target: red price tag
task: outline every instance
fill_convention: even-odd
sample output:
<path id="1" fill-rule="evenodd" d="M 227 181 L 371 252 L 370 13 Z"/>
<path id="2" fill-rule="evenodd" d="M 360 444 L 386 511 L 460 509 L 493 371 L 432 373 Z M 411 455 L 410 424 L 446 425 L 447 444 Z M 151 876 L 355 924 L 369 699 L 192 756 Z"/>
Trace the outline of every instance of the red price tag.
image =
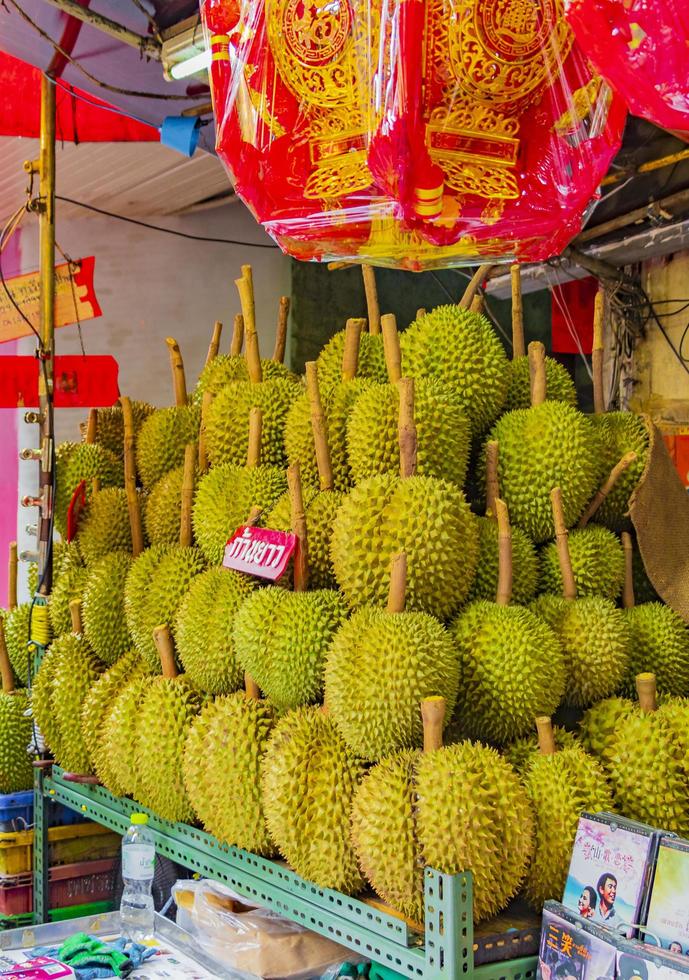
<path id="1" fill-rule="evenodd" d="M 223 563 L 224 567 L 270 580 L 277 581 L 284 573 L 290 558 L 294 552 L 298 541 L 295 534 L 250 526 L 241 526 L 227 542 Z"/>
<path id="2" fill-rule="evenodd" d="M 80 517 L 83 510 L 86 504 L 86 481 L 82 480 L 75 489 L 70 500 L 67 513 L 67 542 L 73 541 L 77 534 Z"/>

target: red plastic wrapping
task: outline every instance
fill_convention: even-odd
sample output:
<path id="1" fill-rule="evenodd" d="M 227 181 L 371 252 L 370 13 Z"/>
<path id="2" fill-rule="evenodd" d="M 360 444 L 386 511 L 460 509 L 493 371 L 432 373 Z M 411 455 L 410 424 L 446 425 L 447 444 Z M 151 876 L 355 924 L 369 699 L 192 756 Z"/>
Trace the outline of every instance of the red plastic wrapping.
<path id="1" fill-rule="evenodd" d="M 689 141 L 689 5 L 686 0 L 566 0 L 566 15 L 584 52 L 610 84 L 626 101 L 632 112 Z"/>
<path id="2" fill-rule="evenodd" d="M 211 74 L 219 154 L 230 171 L 238 191 L 258 220 L 289 254 L 308 259 L 346 259 L 416 269 L 466 264 L 489 259 L 542 260 L 560 252 L 580 228 L 582 219 L 620 142 L 625 114 L 623 104 L 590 69 L 565 22 L 560 0 L 312 0 L 203 0 L 202 11 L 213 55 Z"/>

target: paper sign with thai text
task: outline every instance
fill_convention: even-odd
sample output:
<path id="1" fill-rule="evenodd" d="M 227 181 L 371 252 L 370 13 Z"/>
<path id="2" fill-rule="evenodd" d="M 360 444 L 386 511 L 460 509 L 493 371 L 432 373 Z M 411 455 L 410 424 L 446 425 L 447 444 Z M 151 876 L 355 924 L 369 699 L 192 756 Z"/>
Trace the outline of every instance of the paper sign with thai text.
<path id="1" fill-rule="evenodd" d="M 94 283 L 95 256 L 72 261 L 70 276 L 70 263 L 65 263 L 55 266 L 55 327 L 58 328 L 102 316 L 102 312 L 96 297 Z M 38 329 L 40 310 L 40 280 L 38 271 L 5 279 L 5 284 L 16 303 L 30 322 Z M 30 335 L 32 331 L 10 300 L 5 289 L 0 287 L 0 343 Z"/>
<path id="2" fill-rule="evenodd" d="M 112 406 L 119 399 L 118 372 L 118 361 L 112 355 L 61 355 L 54 358 L 54 404 L 56 408 L 100 407 Z M 5 356 L 0 359 L 0 408 L 35 407 L 39 406 L 38 382 L 41 363 L 35 356 L 27 355 Z"/>
<path id="3" fill-rule="evenodd" d="M 297 538 L 295 534 L 250 526 L 241 526 L 227 542 L 223 563 L 224 567 L 270 580 L 275 582 L 282 576 L 297 545 Z"/>

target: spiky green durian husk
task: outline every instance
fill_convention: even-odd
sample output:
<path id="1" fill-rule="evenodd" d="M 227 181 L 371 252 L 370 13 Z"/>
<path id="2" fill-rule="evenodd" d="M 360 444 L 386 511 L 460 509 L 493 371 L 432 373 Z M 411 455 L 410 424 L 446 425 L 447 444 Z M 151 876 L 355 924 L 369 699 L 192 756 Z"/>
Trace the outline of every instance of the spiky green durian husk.
<path id="1" fill-rule="evenodd" d="M 81 443 L 69 454 L 65 476 L 67 490 L 70 496 L 79 483 L 84 479 L 87 483 L 96 478 L 101 480 L 101 488 L 112 487 L 122 487 L 124 483 L 124 466 L 122 456 L 122 449 L 118 454 L 111 452 L 98 443 L 93 444 Z"/>
<path id="2" fill-rule="evenodd" d="M 22 603 L 4 615 L 4 623 L 5 639 L 10 662 L 15 676 L 24 687 L 28 684 L 29 662 L 33 663 L 33 654 L 28 654 L 27 645 L 29 641 L 29 631 L 31 616 L 31 603 Z"/>
<path id="3" fill-rule="evenodd" d="M 440 696 L 446 700 L 446 721 L 450 719 L 457 696 L 459 681 L 459 659 L 457 649 L 448 631 L 432 616 L 422 613 L 388 613 L 379 609 L 365 608 L 355 613 L 336 635 L 327 654 L 325 670 L 325 700 L 331 717 L 351 750 L 366 760 L 375 761 L 398 750 L 420 746 L 423 740 L 423 727 L 419 705 L 424 698 Z"/>
<path id="4" fill-rule="evenodd" d="M 126 579 L 132 560 L 131 554 L 117 551 L 108 554 L 90 567 L 83 594 L 82 612 L 84 635 L 94 651 L 103 663 L 110 666 L 131 648 L 131 641 L 126 621 L 124 605 L 124 592 Z"/>
<path id="5" fill-rule="evenodd" d="M 53 586 L 48 602 L 49 615 L 53 636 L 58 637 L 71 631 L 72 627 L 69 603 L 74 599 L 81 599 L 89 574 L 89 570 L 84 564 L 79 553 L 75 552 L 66 557 L 61 567 L 60 573 Z"/>
<path id="6" fill-rule="evenodd" d="M 129 514 L 126 491 L 116 488 L 108 488 L 93 495 L 88 502 L 79 524 L 77 540 L 83 558 L 87 565 L 91 565 L 112 551 L 132 552 L 132 544 Z M 145 494 L 139 494 L 140 503 L 145 515 Z"/>
<path id="7" fill-rule="evenodd" d="M 531 407 L 531 390 L 529 360 L 527 355 L 513 359 L 510 363 L 510 376 L 509 385 L 503 411 L 507 412 L 516 409 L 525 409 Z M 546 383 L 547 401 L 560 401 L 575 407 L 577 406 L 577 394 L 575 384 L 566 368 L 551 357 L 545 357 Z"/>
<path id="8" fill-rule="evenodd" d="M 642 418 L 631 412 L 609 412 L 592 416 L 592 420 L 601 441 L 605 475 L 611 470 L 628 451 L 636 452 L 637 458 L 620 478 L 592 519 L 614 530 L 619 531 L 629 527 L 629 520 L 627 516 L 629 498 L 640 479 L 647 461 L 649 441 L 649 434 Z"/>
<path id="9" fill-rule="evenodd" d="M 172 628 L 175 622 L 177 611 L 194 577 L 205 571 L 206 565 L 200 550 L 192 547 L 165 549 L 150 549 L 164 552 L 153 555 L 146 564 L 138 565 L 143 555 L 132 563 L 125 587 L 125 608 L 128 627 L 135 646 L 152 672 L 160 673 L 161 669 L 159 657 L 153 637 L 153 631 L 158 625 L 167 624 Z M 137 594 L 136 590 L 143 579 L 144 595 Z"/>
<path id="10" fill-rule="evenodd" d="M 454 386 L 432 379 L 421 379 L 416 382 L 414 392 L 414 414 L 417 438 L 416 474 L 420 476 L 433 476 L 463 486 L 466 477 L 471 437 L 470 423 L 465 413 L 462 400 Z M 354 483 L 359 483 L 369 477 L 387 473 L 399 474 L 400 468 L 399 441 L 399 390 L 397 386 L 375 384 L 359 397 L 351 414 L 347 430 L 347 447 L 351 475 Z"/>
<path id="11" fill-rule="evenodd" d="M 192 395 L 194 403 L 201 404 L 205 391 L 216 395 L 227 385 L 237 381 L 246 382 L 250 381 L 245 357 L 241 355 L 220 354 L 204 366 Z M 262 375 L 264 380 L 271 380 L 277 378 L 284 378 L 296 381 L 296 377 L 284 364 L 267 359 L 261 359 Z"/>
<path id="12" fill-rule="evenodd" d="M 145 488 L 150 489 L 170 470 L 183 465 L 186 445 L 198 441 L 200 422 L 200 410 L 198 406 L 189 405 L 155 410 L 144 422 L 139 431 L 136 449 L 136 462 L 139 475 Z"/>
<path id="13" fill-rule="evenodd" d="M 620 541 L 614 533 L 600 526 L 591 525 L 570 531 L 568 542 L 575 582 L 578 596 L 600 596 L 613 600 L 620 595 L 624 579 L 624 552 Z M 563 584 L 556 543 L 551 541 L 543 547 L 540 554 L 540 591 L 562 595 Z"/>
<path id="14" fill-rule="evenodd" d="M 670 607 L 657 602 L 635 606 L 626 610 L 625 615 L 631 634 L 628 668 L 624 677 L 621 690 L 630 697 L 634 695 L 636 674 L 643 672 L 655 673 L 658 692 L 681 697 L 689 694 L 689 630 L 680 616 Z"/>
<path id="15" fill-rule="evenodd" d="M 518 774 L 522 775 L 527 772 L 533 760 L 540 757 L 539 743 L 537 735 L 531 735 L 514 741 L 501 748 L 501 753 L 515 770 Z M 579 745 L 576 734 L 558 726 L 553 726 L 556 749 L 560 750 Z"/>
<path id="16" fill-rule="evenodd" d="M 73 490 L 69 488 L 67 477 L 67 469 L 70 457 L 79 444 L 72 442 L 62 442 L 56 446 L 55 453 L 56 485 L 56 491 L 54 505 L 54 525 L 62 537 L 66 537 L 67 527 L 67 514 Z"/>
<path id="17" fill-rule="evenodd" d="M 192 723 L 184 750 L 183 771 L 187 793 L 197 816 L 206 830 L 225 843 L 269 857 L 275 850 L 266 825 L 260 789 L 260 767 L 274 723 L 274 713 L 268 702 L 247 698 L 242 691 L 215 700 L 205 706 Z"/>
<path id="18" fill-rule="evenodd" d="M 199 482 L 194 501 L 192 516 L 195 539 L 209 564 L 221 564 L 226 543 L 238 527 L 246 523 L 252 506 L 256 506 L 268 513 L 287 488 L 285 472 L 277 467 L 263 465 L 249 468 L 232 464 L 214 466 Z"/>
<path id="19" fill-rule="evenodd" d="M 468 605 L 449 629 L 458 645 L 461 681 L 457 698 L 456 715 L 460 726 L 466 736 L 496 744 L 503 744 L 533 731 L 534 717 L 554 714 L 562 698 L 565 685 L 565 664 L 558 640 L 547 624 L 529 610 L 518 606 L 503 606 L 481 600 Z"/>
<path id="20" fill-rule="evenodd" d="M 378 894 L 397 911 L 417 922 L 422 922 L 424 917 L 423 870 L 419 843 L 417 839 L 414 816 L 416 804 L 415 769 L 418 753 L 411 751 L 405 751 L 383 759 L 368 771 L 357 788 L 353 799 L 351 823 L 351 837 L 360 866 L 367 880 Z"/>
<path id="21" fill-rule="evenodd" d="M 63 562 L 68 564 L 78 557 L 78 564 L 83 564 L 78 553 L 78 547 L 75 542 L 70 542 L 53 540 L 53 567 L 52 592 L 54 592 L 59 579 Z M 38 566 L 36 562 L 30 562 L 28 569 L 28 586 L 30 595 L 33 596 L 38 589 Z"/>
<path id="22" fill-rule="evenodd" d="M 119 660 L 99 677 L 90 689 L 84 702 L 81 713 L 82 734 L 94 771 L 96 767 L 98 749 L 103 733 L 104 722 L 113 705 L 114 700 L 129 681 L 144 675 L 144 666 L 138 651 L 132 650 L 122 655 Z"/>
<path id="23" fill-rule="evenodd" d="M 53 681 L 60 654 L 60 645 L 56 641 L 47 651 L 43 658 L 39 669 L 33 681 L 31 691 L 31 704 L 33 720 L 39 729 L 54 757 L 62 754 L 60 731 L 53 705 Z"/>
<path id="24" fill-rule="evenodd" d="M 347 616 L 347 605 L 341 594 L 332 590 L 322 590 L 292 593 L 278 587 L 270 587 L 258 591 L 248 598 L 235 616 L 234 639 L 237 658 L 272 703 L 281 711 L 318 701 L 322 696 L 325 655 L 337 631 Z"/>
<path id="25" fill-rule="evenodd" d="M 406 609 L 410 611 L 424 611 L 445 620 L 455 613 L 465 600 L 473 581 L 478 555 L 478 525 L 459 487 L 431 477 L 416 477 L 401 479 L 386 475 L 369 479 L 355 487 L 342 503 L 333 527 L 332 556 L 336 578 L 350 605 L 355 607 L 370 603 L 380 605 L 386 603 L 390 581 L 390 562 L 394 554 L 404 551 L 407 557 Z"/>
<path id="26" fill-rule="evenodd" d="M 496 596 L 499 573 L 498 533 L 497 522 L 489 517 L 478 518 L 479 538 L 479 554 L 474 581 L 469 596 L 469 600 L 482 599 L 493 601 Z M 512 528 L 512 560 L 513 568 L 512 601 L 517 604 L 526 604 L 534 597 L 537 587 L 539 570 L 537 553 L 534 545 L 525 533 L 518 528 Z"/>
<path id="27" fill-rule="evenodd" d="M 193 809 L 185 789 L 182 768 L 184 748 L 190 725 L 202 707 L 202 697 L 184 675 L 173 678 L 159 677 L 150 682 L 149 690 L 140 706 L 137 727 L 137 739 L 136 758 L 139 772 L 137 779 L 138 801 L 154 810 L 159 817 L 174 822 L 190 822 L 193 818 Z"/>
<path id="28" fill-rule="evenodd" d="M 535 819 L 535 846 L 524 888 L 525 895 L 530 904 L 540 911 L 546 899 L 559 899 L 563 893 L 581 812 L 611 811 L 614 807 L 612 792 L 600 765 L 579 746 L 573 746 L 551 755 L 539 755 L 532 762 L 525 776 L 525 784 Z"/>
<path id="29" fill-rule="evenodd" d="M 247 459 L 250 411 L 253 406 L 262 409 L 261 448 L 260 461 L 266 465 L 281 467 L 286 466 L 286 454 L 284 444 L 284 433 L 287 415 L 292 404 L 301 392 L 301 386 L 288 379 L 277 378 L 259 383 L 241 382 L 227 386 L 214 399 L 208 410 L 205 421 L 207 453 L 212 465 L 217 466 L 224 463 L 244 464 Z"/>
<path id="30" fill-rule="evenodd" d="M 417 764 L 416 788 L 418 796 L 416 825 L 424 864 L 447 874 L 458 874 L 469 867 L 473 873 L 473 914 L 475 923 L 494 915 L 503 908 L 516 893 L 527 869 L 533 846 L 533 820 L 527 796 L 516 774 L 505 760 L 493 749 L 477 744 L 463 742 L 420 755 Z"/>
<path id="31" fill-rule="evenodd" d="M 141 704 L 148 693 L 152 683 L 150 676 L 144 674 L 124 684 L 120 693 L 113 696 L 112 706 L 103 719 L 102 733 L 95 752 L 95 768 L 101 782 L 116 796 L 130 795 L 139 799 L 139 774 L 137 756 L 138 723 Z"/>
<path id="32" fill-rule="evenodd" d="M 148 497 L 145 514 L 145 527 L 148 539 L 151 545 L 176 545 L 179 541 L 180 533 L 182 486 L 184 471 L 184 466 L 173 469 L 165 474 L 153 487 Z"/>
<path id="33" fill-rule="evenodd" d="M 52 643 L 51 652 L 56 652 L 52 673 L 52 709 L 55 715 L 55 723 L 59 732 L 58 745 L 52 746 L 56 760 L 62 767 L 70 771 L 85 774 L 92 773 L 91 761 L 81 726 L 81 711 L 85 700 L 91 688 L 102 674 L 104 666 L 96 657 L 83 636 L 72 633 L 61 637 Z"/>
<path id="34" fill-rule="evenodd" d="M 307 486 L 303 492 L 307 529 L 308 545 L 309 587 L 315 589 L 336 589 L 337 585 L 331 557 L 331 545 L 334 523 L 345 495 L 336 491 L 319 491 Z M 291 504 L 289 493 L 285 493 L 279 499 L 264 522 L 266 528 L 285 531 L 291 531 Z"/>
<path id="35" fill-rule="evenodd" d="M 33 768 L 28 750 L 32 734 L 32 719 L 26 716 L 30 704 L 28 692 L 16 691 L 11 694 L 0 692 L 0 793 L 5 794 L 30 790 L 33 786 Z"/>
<path id="36" fill-rule="evenodd" d="M 473 436 L 480 436 L 497 417 L 503 406 L 507 393 L 510 375 L 510 365 L 500 341 L 488 320 L 483 316 L 457 306 L 444 305 L 437 308 L 415 320 L 401 336 L 403 374 L 418 378 L 433 377 L 455 386 L 471 424 Z"/>
<path id="37" fill-rule="evenodd" d="M 619 729 L 625 725 L 627 719 L 633 715 L 634 707 L 632 701 L 619 697 L 612 697 L 599 702 L 586 711 L 579 725 L 579 737 L 586 750 L 599 759 L 607 769 L 612 755 L 612 745 Z"/>
<path id="38" fill-rule="evenodd" d="M 351 804 L 356 787 L 363 773 L 362 763 L 349 751 L 331 719 L 318 708 L 308 707 L 288 712 L 275 726 L 261 763 L 261 778 L 264 810 L 269 833 L 283 856 L 298 874 L 320 886 L 339 890 L 349 894 L 358 891 L 363 883 L 349 835 Z"/>
<path id="39" fill-rule="evenodd" d="M 177 652 L 187 677 L 200 690 L 213 695 L 228 694 L 239 689 L 243 683 L 243 670 L 237 658 L 233 637 L 233 629 L 237 611 L 255 587 L 254 580 L 247 576 L 230 570 L 213 568 L 201 573 L 192 582 L 189 590 L 179 606 L 175 622 L 175 635 Z"/>
<path id="40" fill-rule="evenodd" d="M 660 601 L 660 597 L 654 587 L 647 575 L 643 560 L 637 544 L 635 543 L 633 548 L 632 557 L 632 571 L 635 600 L 638 605 L 642 604 Z"/>
<path id="41" fill-rule="evenodd" d="M 679 739 L 686 758 L 689 759 L 689 699 L 684 697 L 671 697 L 665 696 L 660 699 L 658 714 L 666 720 Z"/>
<path id="42" fill-rule="evenodd" d="M 383 383 L 387 381 L 387 374 L 382 335 L 372 335 L 366 332 L 361 332 L 357 368 L 357 377 L 364 379 L 369 379 Z M 341 330 L 332 337 L 321 351 L 317 359 L 319 383 L 323 393 L 327 392 L 342 380 L 342 367 L 345 345 L 345 331 Z"/>
<path id="43" fill-rule="evenodd" d="M 606 764 L 606 769 L 619 811 L 628 817 L 685 837 L 689 832 L 689 801 L 686 788 L 689 771 L 686 754 L 681 737 L 674 729 L 669 718 L 658 711 L 646 713 L 635 707 L 630 715 L 624 719 L 612 740 Z"/>
<path id="44" fill-rule="evenodd" d="M 565 522 L 569 528 L 575 523 L 600 484 L 603 470 L 598 437 L 589 419 L 572 407 L 561 402 L 546 402 L 531 409 L 518 410 L 503 415 L 492 429 L 490 439 L 499 441 L 498 476 L 501 494 L 507 505 L 513 525 L 521 528 L 538 544 L 555 536 L 550 496 L 551 489 L 561 487 Z"/>
<path id="45" fill-rule="evenodd" d="M 119 457 L 124 455 L 124 427 L 122 410 L 120 405 L 97 409 L 96 441 L 108 451 Z M 133 419 L 135 441 L 143 422 L 155 411 L 154 406 L 146 402 L 133 400 L 131 404 Z"/>

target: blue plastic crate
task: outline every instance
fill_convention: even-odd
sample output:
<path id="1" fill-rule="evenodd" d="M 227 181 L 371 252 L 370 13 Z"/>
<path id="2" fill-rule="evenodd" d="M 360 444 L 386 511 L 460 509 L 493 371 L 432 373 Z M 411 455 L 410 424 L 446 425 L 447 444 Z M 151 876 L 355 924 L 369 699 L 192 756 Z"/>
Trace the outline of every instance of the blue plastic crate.
<path id="1" fill-rule="evenodd" d="M 33 816 L 34 796 L 33 789 L 13 794 L 0 794 L 0 833 L 15 832 L 31 828 L 33 824 Z M 83 813 L 72 810 L 63 805 L 48 800 L 46 807 L 48 826 L 63 826 L 86 822 L 88 820 Z"/>

